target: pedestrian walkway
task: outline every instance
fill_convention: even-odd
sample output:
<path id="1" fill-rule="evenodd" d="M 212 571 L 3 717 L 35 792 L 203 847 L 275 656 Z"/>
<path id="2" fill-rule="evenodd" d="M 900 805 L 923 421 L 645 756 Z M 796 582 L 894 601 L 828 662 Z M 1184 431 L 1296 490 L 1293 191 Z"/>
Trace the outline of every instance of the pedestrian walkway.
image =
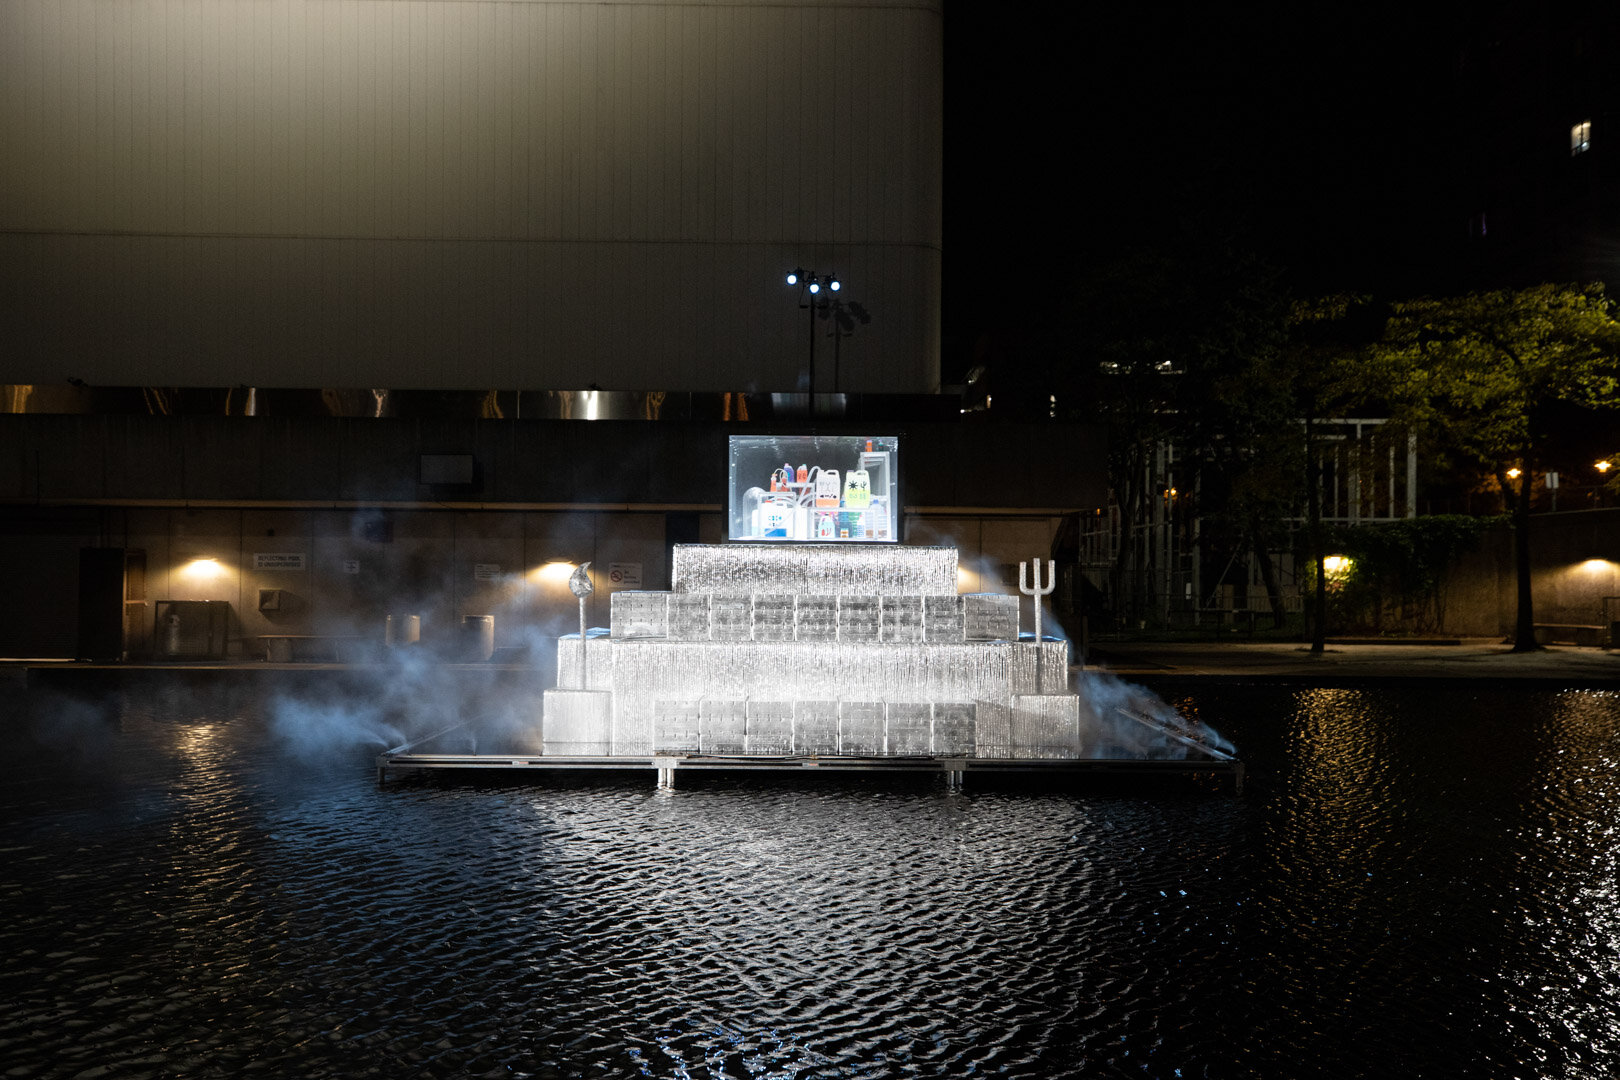
<path id="1" fill-rule="evenodd" d="M 1085 663 L 1086 670 L 1111 672 L 1125 677 L 1176 676 L 1318 679 L 1395 679 L 1400 678 L 1527 679 L 1585 684 L 1612 681 L 1620 690 L 1620 651 L 1592 647 L 1550 646 L 1532 653 L 1515 653 L 1500 638 L 1466 638 L 1432 643 L 1408 640 L 1374 644 L 1328 642 L 1325 653 L 1313 655 L 1304 642 L 1110 642 L 1095 645 Z"/>

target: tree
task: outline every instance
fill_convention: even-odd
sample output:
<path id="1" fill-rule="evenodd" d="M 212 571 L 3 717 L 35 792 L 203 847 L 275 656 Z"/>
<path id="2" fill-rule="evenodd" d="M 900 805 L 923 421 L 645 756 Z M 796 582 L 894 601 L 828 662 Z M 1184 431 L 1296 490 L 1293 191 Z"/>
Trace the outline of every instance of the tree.
<path id="1" fill-rule="evenodd" d="M 1173 254 L 1146 246 L 1131 250 L 1078 281 L 1069 313 L 1080 362 L 1052 381 L 1060 400 L 1086 402 L 1109 427 L 1109 479 L 1127 522 L 1144 522 L 1166 512 L 1170 475 L 1167 448 L 1174 446 L 1182 456 L 1173 476 L 1181 506 L 1195 490 L 1199 513 L 1218 515 L 1286 411 L 1274 372 L 1287 304 L 1275 269 L 1233 243 L 1207 238 L 1205 243 Z M 1116 596 L 1128 612 L 1141 617 L 1167 599 L 1172 567 L 1156 565 L 1162 554 L 1128 536 L 1120 547 L 1114 575 Z M 1249 542 L 1258 499 L 1219 518 L 1237 545 Z"/>
<path id="2" fill-rule="evenodd" d="M 1620 408 L 1620 326 L 1601 285 L 1588 285 L 1547 285 L 1435 299 L 1425 298 L 1396 304 L 1372 370 L 1395 411 L 1429 438 L 1439 440 L 1495 475 L 1511 502 L 1514 526 L 1517 597 L 1514 652 L 1536 649 L 1530 573 L 1529 528 L 1531 485 L 1554 407 L 1567 404 L 1600 409 Z M 1510 465 L 1518 469 L 1518 484 L 1510 482 Z"/>

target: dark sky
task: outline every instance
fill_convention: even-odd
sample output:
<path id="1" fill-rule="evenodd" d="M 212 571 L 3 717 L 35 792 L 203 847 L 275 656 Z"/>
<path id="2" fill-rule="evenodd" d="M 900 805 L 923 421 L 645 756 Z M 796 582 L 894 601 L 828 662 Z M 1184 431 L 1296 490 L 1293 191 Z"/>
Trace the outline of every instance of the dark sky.
<path id="1" fill-rule="evenodd" d="M 1372 5 L 1215 5 L 1108 12 L 1089 4 L 976 4 L 957 1 L 946 6 L 945 309 L 947 381 L 976 335 L 1051 311 L 1081 269 L 1135 244 L 1178 250 L 1229 245 L 1262 252 L 1304 293 L 1340 288 L 1421 292 L 1424 258 L 1446 230 L 1463 230 L 1467 197 L 1454 141 L 1470 50 L 1511 35 L 1513 4 L 1422 4 L 1423 14 Z"/>
<path id="2" fill-rule="evenodd" d="M 979 258 L 1036 256 L 1040 246 L 1057 265 L 1125 243 L 1202 231 L 1241 232 L 1329 277 L 1335 264 L 1360 260 L 1396 212 L 1424 185 L 1425 141 L 1435 130 L 1431 109 L 1445 97 L 1450 73 L 1436 22 L 1389 24 L 1362 7 L 1335 21 L 1232 7 L 1099 13 L 1093 5 L 956 5 L 946 10 L 946 258 L 954 280 L 959 252 Z M 975 281 L 990 268 L 972 266 L 967 276 Z"/>

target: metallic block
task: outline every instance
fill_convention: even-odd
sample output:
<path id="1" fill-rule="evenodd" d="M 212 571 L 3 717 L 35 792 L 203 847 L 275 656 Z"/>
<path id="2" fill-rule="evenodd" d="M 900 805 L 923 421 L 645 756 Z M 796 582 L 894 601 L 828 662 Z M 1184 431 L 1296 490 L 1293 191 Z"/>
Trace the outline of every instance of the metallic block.
<path id="1" fill-rule="evenodd" d="M 750 641 L 752 636 L 752 597 L 747 595 L 711 596 L 710 607 L 710 641 Z"/>
<path id="2" fill-rule="evenodd" d="M 794 751 L 794 704 L 791 700 L 779 701 L 760 701 L 750 699 L 746 705 L 745 752 L 749 754 L 784 755 Z"/>
<path id="3" fill-rule="evenodd" d="M 1073 694 L 1052 694 L 1048 695 L 1014 695 L 1010 721 L 1011 756 L 1018 758 L 1048 758 L 1071 759 L 1079 757 L 1080 749 L 1079 731 L 1080 705 L 1078 696 Z"/>
<path id="4" fill-rule="evenodd" d="M 1068 645 L 1062 641 L 1048 641 L 1037 644 L 1031 640 L 1011 647 L 1009 674 L 1012 694 L 1059 694 L 1068 692 Z"/>
<path id="5" fill-rule="evenodd" d="M 796 640 L 812 642 L 831 642 L 837 639 L 838 597 L 830 595 L 801 595 L 795 598 Z"/>
<path id="6" fill-rule="evenodd" d="M 800 700 L 794 703 L 794 751 L 801 754 L 834 755 L 838 754 L 838 733 L 839 725 L 838 702 L 833 700 Z"/>
<path id="7" fill-rule="evenodd" d="M 975 756 L 982 758 L 994 758 L 1003 759 L 1012 757 L 1011 736 L 1011 705 L 1006 701 L 979 700 L 974 702 L 975 714 Z"/>
<path id="8" fill-rule="evenodd" d="M 796 598 L 792 594 L 772 593 L 768 594 L 757 594 L 752 597 L 752 639 L 756 641 L 791 641 L 795 638 Z"/>
<path id="9" fill-rule="evenodd" d="M 610 626 L 612 639 L 662 639 L 668 637 L 668 593 L 662 592 L 626 590 L 612 593 L 610 600 Z"/>
<path id="10" fill-rule="evenodd" d="M 1018 640 L 1019 616 L 1019 597 L 1005 594 L 980 593 L 961 596 L 963 607 L 964 637 L 966 641 L 1014 641 Z"/>
<path id="11" fill-rule="evenodd" d="M 889 756 L 904 756 L 931 755 L 933 751 L 933 730 L 931 705 L 926 702 L 891 702 L 886 704 L 884 753 Z"/>
<path id="12" fill-rule="evenodd" d="M 699 715 L 699 748 L 705 754 L 743 754 L 746 749 L 746 710 L 744 701 L 735 699 L 721 699 L 705 698 L 700 702 Z"/>
<path id="13" fill-rule="evenodd" d="M 565 689 L 547 689 L 542 694 L 542 743 L 545 753 L 600 755 L 610 754 L 612 740 L 612 695 L 608 693 Z"/>
<path id="14" fill-rule="evenodd" d="M 927 596 L 922 598 L 924 603 L 924 639 L 932 643 L 959 643 L 964 641 L 963 600 L 962 596 Z"/>
<path id="15" fill-rule="evenodd" d="M 833 642 L 801 642 L 794 643 L 790 651 L 790 672 L 785 685 L 791 689 L 782 695 L 810 700 L 834 699 L 838 692 L 840 646 Z"/>
<path id="16" fill-rule="evenodd" d="M 886 656 L 884 650 L 876 641 L 860 643 L 842 643 L 837 646 L 833 665 L 819 696 L 837 695 L 847 701 L 883 701 L 889 696 L 891 672 L 885 665 Z"/>
<path id="17" fill-rule="evenodd" d="M 687 595 L 670 594 L 668 600 L 668 638 L 678 641 L 707 641 L 710 636 L 710 596 L 706 594 Z"/>
<path id="18" fill-rule="evenodd" d="M 698 701 L 657 701 L 653 708 L 652 727 L 652 748 L 654 752 L 672 752 L 695 753 L 701 749 L 700 725 L 700 707 Z"/>
<path id="19" fill-rule="evenodd" d="M 653 751 L 653 701 L 645 697 L 626 697 L 615 693 L 614 697 L 613 736 L 612 753 L 616 755 L 650 755 Z"/>
<path id="20" fill-rule="evenodd" d="M 880 637 L 881 602 L 876 594 L 859 596 L 840 596 L 838 610 L 838 638 L 839 642 L 877 642 Z"/>
<path id="21" fill-rule="evenodd" d="M 598 629 L 592 629 L 586 643 L 586 657 L 588 685 L 584 687 L 579 686 L 580 639 L 577 633 L 561 636 L 557 642 L 557 687 L 563 689 L 581 689 L 611 691 L 616 687 L 612 668 L 616 657 L 611 640 Z"/>
<path id="22" fill-rule="evenodd" d="M 933 724 L 933 753 L 937 756 L 973 756 L 976 752 L 975 707 L 971 702 L 936 702 L 932 704 Z"/>
<path id="23" fill-rule="evenodd" d="M 914 643 L 924 640 L 923 609 L 923 596 L 882 596 L 880 606 L 880 639 L 887 643 Z"/>
<path id="24" fill-rule="evenodd" d="M 842 755 L 865 756 L 878 756 L 884 753 L 884 707 L 881 701 L 840 701 L 839 706 L 839 728 L 838 753 Z"/>
<path id="25" fill-rule="evenodd" d="M 675 545 L 672 557 L 673 591 L 719 595 L 783 591 L 804 594 L 915 595 L 952 595 L 956 594 L 957 550 L 949 547 L 895 546 L 891 547 L 816 545 L 727 544 L 723 545 Z"/>

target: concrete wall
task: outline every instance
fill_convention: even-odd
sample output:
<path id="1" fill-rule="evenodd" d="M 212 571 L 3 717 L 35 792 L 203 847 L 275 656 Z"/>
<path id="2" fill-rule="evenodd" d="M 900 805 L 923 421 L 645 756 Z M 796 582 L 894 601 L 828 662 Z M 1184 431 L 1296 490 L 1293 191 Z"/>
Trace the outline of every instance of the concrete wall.
<path id="1" fill-rule="evenodd" d="M 1536 623 L 1604 626 L 1607 619 L 1620 619 L 1620 509 L 1599 509 L 1534 515 L 1531 522 L 1532 588 Z M 1505 525 L 1484 537 L 1478 549 L 1464 558 L 1448 581 L 1446 631 L 1460 635 L 1509 636 L 1514 632 L 1516 616 L 1516 583 L 1511 526 Z M 1604 597 L 1616 597 L 1605 606 Z"/>
<path id="2" fill-rule="evenodd" d="M 554 636 L 578 630 L 578 603 L 567 588 L 568 565 L 590 560 L 596 589 L 587 606 L 591 626 L 607 626 L 611 592 L 619 588 L 668 589 L 669 522 L 664 513 L 624 511 L 486 511 L 134 506 L 78 510 L 9 508 L 0 523 L 0 593 L 16 602 L 0 621 L 0 657 L 72 657 L 76 643 L 77 561 L 80 546 L 111 546 L 144 553 L 145 577 L 134 652 L 150 648 L 155 603 L 164 600 L 215 600 L 231 605 L 229 656 L 240 658 L 264 655 L 263 635 L 294 634 L 351 635 L 380 644 L 389 614 L 418 614 L 424 649 L 453 648 L 463 615 L 493 615 L 496 648 L 523 650 L 530 661 L 550 670 Z M 909 515 L 905 526 L 910 542 L 958 547 L 960 591 L 1017 592 L 1016 570 L 1005 580 L 1004 565 L 1047 555 L 1059 521 L 1056 516 Z M 698 515 L 697 542 L 720 543 L 725 516 L 716 512 Z M 281 610 L 260 611 L 259 590 L 280 590 Z M 640 576 L 612 578 L 614 568 Z"/>
<path id="3" fill-rule="evenodd" d="M 339 634 L 381 641 L 388 614 L 418 614 L 423 643 L 433 648 L 449 645 L 466 615 L 494 615 L 496 647 L 518 648 L 544 644 L 544 635 L 578 628 L 577 602 L 567 588 L 566 577 L 543 572 L 547 562 L 593 562 L 601 588 L 588 608 L 593 625 L 606 620 L 610 565 L 636 564 L 647 587 L 668 587 L 663 514 L 510 512 L 170 509 L 129 509 L 128 546 L 147 551 L 150 599 L 225 600 L 233 607 L 237 655 L 260 653 L 260 634 Z M 284 590 L 282 611 L 260 612 L 260 589 Z M 198 558 L 214 560 L 199 572 Z"/>
<path id="4" fill-rule="evenodd" d="M 808 366 L 807 318 L 782 278 L 790 267 L 836 272 L 873 319 L 842 343 L 842 390 L 932 393 L 938 387 L 942 160 L 942 12 L 939 0 L 607 0 L 6 0 L 0 9 L 0 319 L 9 382 L 171 386 L 587 387 L 682 390 L 797 390 Z M 831 354 L 817 364 L 830 390 Z"/>
<path id="5" fill-rule="evenodd" d="M 250 503 L 580 503 L 689 504 L 718 508 L 726 499 L 728 434 L 765 434 L 764 427 L 690 422 L 378 419 L 16 414 L 0 414 L 0 504 L 152 501 Z M 981 425 L 955 423 L 874 424 L 864 429 L 822 423 L 813 430 L 831 434 L 901 433 L 903 498 L 910 507 L 1091 508 L 1106 502 L 1102 429 L 1057 424 Z M 457 489 L 421 484 L 419 454 L 470 453 L 478 462 L 477 482 Z M 1030 460 L 1047 466 L 1037 471 L 1020 464 Z"/>

